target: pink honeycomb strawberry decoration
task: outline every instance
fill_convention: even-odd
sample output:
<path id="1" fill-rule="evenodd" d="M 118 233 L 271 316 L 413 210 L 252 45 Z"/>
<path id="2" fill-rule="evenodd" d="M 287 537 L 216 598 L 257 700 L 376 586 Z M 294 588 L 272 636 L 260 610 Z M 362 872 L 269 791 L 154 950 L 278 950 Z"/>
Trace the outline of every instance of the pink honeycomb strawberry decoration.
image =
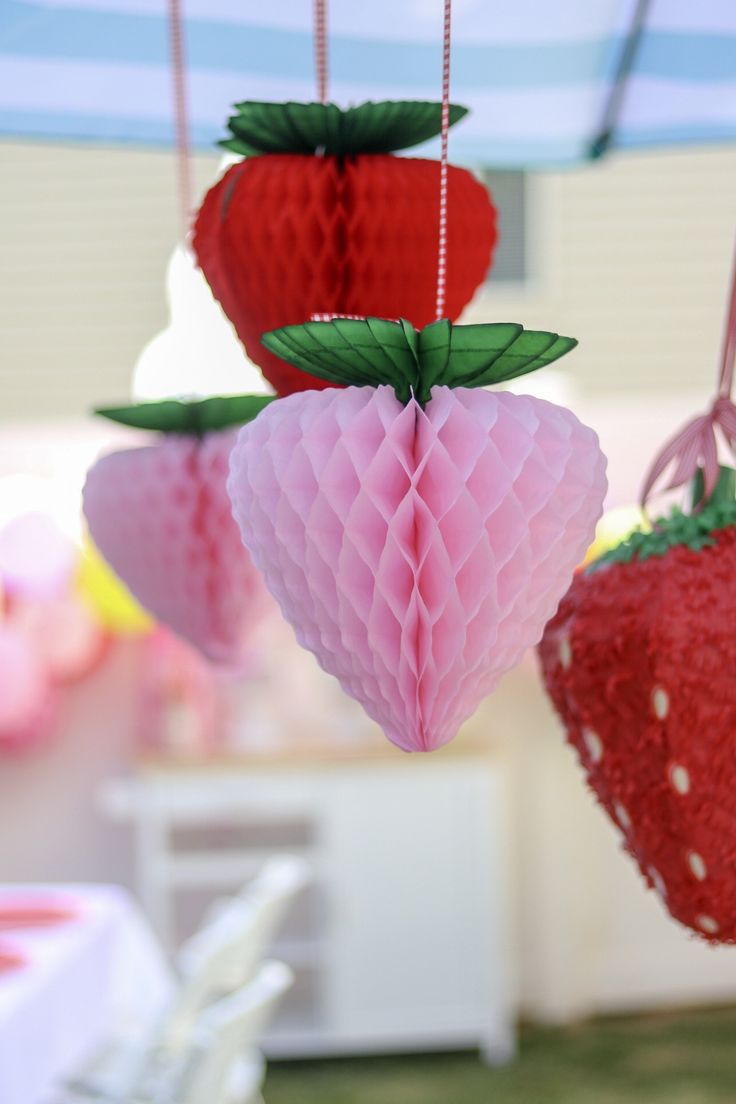
<path id="1" fill-rule="evenodd" d="M 430 751 L 447 743 L 501 678 L 541 637 L 593 535 L 606 490 L 605 461 L 594 434 L 565 409 L 534 398 L 476 389 L 532 371 L 559 357 L 576 344 L 570 339 L 509 324 L 457 327 L 444 320 L 417 331 L 405 322 L 338 320 L 287 327 L 263 337 L 268 348 L 297 367 L 348 387 L 298 393 L 273 404 L 240 432 L 232 457 L 228 487 L 242 539 L 299 640 L 383 729 L 389 740 L 404 750 Z"/>
<path id="2" fill-rule="evenodd" d="M 135 426 L 165 430 L 164 438 L 152 445 L 115 452 L 100 459 L 88 473 L 83 499 L 84 511 L 92 538 L 106 560 L 146 609 L 216 663 L 237 668 L 245 660 L 251 635 L 270 603 L 261 579 L 241 541 L 232 516 L 226 485 L 229 457 L 237 433 L 233 428 L 224 428 L 232 418 L 241 421 L 270 400 L 265 396 L 240 399 L 213 399 L 191 404 L 169 402 L 103 411 L 109 417 Z"/>

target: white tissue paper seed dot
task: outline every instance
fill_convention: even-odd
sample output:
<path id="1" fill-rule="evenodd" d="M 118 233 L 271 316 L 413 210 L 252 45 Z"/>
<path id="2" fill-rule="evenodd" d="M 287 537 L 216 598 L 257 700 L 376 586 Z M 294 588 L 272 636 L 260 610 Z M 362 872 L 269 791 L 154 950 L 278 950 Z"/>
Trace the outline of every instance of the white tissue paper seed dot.
<path id="1" fill-rule="evenodd" d="M 697 880 L 702 881 L 706 878 L 707 870 L 706 865 L 701 855 L 693 851 L 688 853 L 687 860 L 689 866 L 692 873 Z"/>
<path id="2" fill-rule="evenodd" d="M 614 802 L 614 811 L 617 821 L 624 830 L 628 830 L 631 825 L 631 819 L 625 807 L 620 802 Z"/>
<path id="3" fill-rule="evenodd" d="M 655 715 L 658 719 L 663 720 L 667 717 L 669 710 L 669 697 L 667 691 L 661 687 L 655 687 L 652 694 L 652 704 Z"/>
<path id="4" fill-rule="evenodd" d="M 667 897 L 667 888 L 661 875 L 655 867 L 650 866 L 648 869 L 648 873 L 658 893 L 663 897 Z"/>
<path id="5" fill-rule="evenodd" d="M 706 915 L 701 915 L 697 917 L 697 924 L 706 934 L 716 934 L 719 930 L 719 925 L 717 921 L 711 917 Z"/>
<path id="6" fill-rule="evenodd" d="M 559 659 L 563 669 L 567 670 L 571 666 L 572 658 L 572 648 L 568 637 L 563 637 L 559 646 Z"/>
<path id="7" fill-rule="evenodd" d="M 676 792 L 682 795 L 687 794 L 690 788 L 690 778 L 689 773 L 685 767 L 679 764 L 673 764 L 670 769 L 670 780 L 672 785 Z"/>
<path id="8" fill-rule="evenodd" d="M 590 757 L 593 763 L 598 763 L 602 759 L 603 753 L 603 744 L 599 735 L 593 729 L 583 729 L 583 738 Z"/>

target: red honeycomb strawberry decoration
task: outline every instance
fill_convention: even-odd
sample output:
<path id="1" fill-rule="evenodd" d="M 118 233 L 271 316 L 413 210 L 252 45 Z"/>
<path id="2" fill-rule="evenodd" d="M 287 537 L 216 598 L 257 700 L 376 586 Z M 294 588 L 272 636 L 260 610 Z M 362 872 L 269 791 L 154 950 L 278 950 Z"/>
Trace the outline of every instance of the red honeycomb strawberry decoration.
<path id="1" fill-rule="evenodd" d="M 441 131 L 440 103 L 385 101 L 342 110 L 332 103 L 240 103 L 229 123 L 232 136 L 220 144 L 244 157 L 209 190 L 196 217 L 193 245 L 201 269 L 249 355 L 280 395 L 329 385 L 285 363 L 259 344 L 262 332 L 305 321 L 315 313 L 405 318 L 420 328 L 434 320 L 437 275 L 439 163 L 433 160 L 393 156 L 395 151 L 421 143 Z M 470 299 L 488 271 L 497 234 L 495 210 L 483 185 L 467 170 L 448 166 L 447 274 L 445 316 L 455 320 Z M 467 110 L 452 104 L 449 122 L 457 122 Z"/>
<path id="2" fill-rule="evenodd" d="M 625 845 L 650 886 L 656 889 L 672 916 L 710 942 L 736 942 L 736 562 L 736 471 L 718 464 L 718 437 L 733 456 L 736 443 L 736 408 L 730 398 L 736 342 L 736 267 L 718 393 L 709 411 L 685 426 L 658 456 L 644 485 L 644 501 L 662 474 L 674 464 L 673 488 L 695 477 L 691 511 L 676 509 L 654 523 L 650 532 L 638 531 L 578 574 L 545 633 L 538 650 L 545 684 L 598 801 L 622 831 Z"/>

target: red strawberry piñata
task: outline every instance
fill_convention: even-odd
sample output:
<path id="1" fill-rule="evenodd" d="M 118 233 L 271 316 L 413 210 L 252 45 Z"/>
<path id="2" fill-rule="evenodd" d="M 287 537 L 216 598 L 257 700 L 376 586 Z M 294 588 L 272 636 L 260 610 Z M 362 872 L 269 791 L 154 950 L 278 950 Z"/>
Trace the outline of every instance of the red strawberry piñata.
<path id="1" fill-rule="evenodd" d="M 626 846 L 650 886 L 654 887 L 673 917 L 712 943 L 736 943 L 736 563 L 736 471 L 718 464 L 719 438 L 732 457 L 736 452 L 736 407 L 731 398 L 736 348 L 736 267 L 734 263 L 718 389 L 709 411 L 686 424 L 656 457 L 643 487 L 642 505 L 668 468 L 674 470 L 668 490 L 694 479 L 691 513 L 677 509 L 655 522 L 649 532 L 638 531 L 578 573 L 538 647 L 545 685 L 599 802 L 622 831 Z"/>
<path id="2" fill-rule="evenodd" d="M 233 136 L 219 144 L 246 158 L 228 170 L 208 192 L 196 217 L 193 244 L 199 265 L 249 355 L 279 394 L 335 386 L 290 366 L 259 344 L 262 332 L 304 322 L 314 314 L 405 317 L 419 329 L 435 319 L 438 240 L 439 161 L 395 156 L 391 152 L 418 144 L 440 133 L 441 104 L 421 102 L 379 102 L 342 110 L 333 104 L 244 102 L 228 123 Z M 482 184 L 469 171 L 449 165 L 448 192 L 446 317 L 456 319 L 488 271 L 496 238 L 496 213 Z M 450 123 L 460 120 L 467 109 L 451 105 Z"/>

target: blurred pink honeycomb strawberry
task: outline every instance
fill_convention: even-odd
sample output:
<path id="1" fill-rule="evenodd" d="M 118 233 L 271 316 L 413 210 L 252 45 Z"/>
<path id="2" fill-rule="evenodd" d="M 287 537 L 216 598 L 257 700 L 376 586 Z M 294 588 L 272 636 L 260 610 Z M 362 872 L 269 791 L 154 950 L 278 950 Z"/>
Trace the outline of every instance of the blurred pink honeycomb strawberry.
<path id="1" fill-rule="evenodd" d="M 237 431 L 230 429 L 201 436 L 170 434 L 154 445 L 112 453 L 99 460 L 88 474 L 84 495 L 84 510 L 90 532 L 101 553 L 142 605 L 163 623 L 200 649 L 211 661 L 237 666 L 243 657 L 251 631 L 269 602 L 259 576 L 243 546 L 233 520 L 225 486 L 229 456 Z"/>
<path id="2" fill-rule="evenodd" d="M 244 542 L 300 641 L 383 728 L 388 738 L 404 750 L 430 751 L 448 742 L 500 679 L 541 637 L 593 535 L 606 488 L 605 463 L 594 433 L 563 408 L 527 396 L 434 385 L 423 405 L 413 396 L 403 403 L 392 386 L 353 387 L 300 393 L 276 402 L 240 432 L 232 457 L 229 490 Z M 326 341 L 330 334 L 313 326 L 281 330 L 292 344 L 298 339 Z M 356 333 L 361 357 L 368 356 L 359 323 L 331 323 L 337 336 Z M 400 336 L 383 322 L 384 345 L 396 360 Z M 425 334 L 433 354 L 439 332 L 429 327 L 409 340 L 419 350 Z M 454 327 L 455 341 L 464 337 L 457 330 L 490 330 L 494 327 Z"/>
<path id="3" fill-rule="evenodd" d="M 31 640 L 12 622 L 7 621 L 0 626 L 0 754 L 22 754 L 36 748 L 52 734 L 56 722 L 59 703 L 58 692 L 49 679 L 43 662 Z"/>

